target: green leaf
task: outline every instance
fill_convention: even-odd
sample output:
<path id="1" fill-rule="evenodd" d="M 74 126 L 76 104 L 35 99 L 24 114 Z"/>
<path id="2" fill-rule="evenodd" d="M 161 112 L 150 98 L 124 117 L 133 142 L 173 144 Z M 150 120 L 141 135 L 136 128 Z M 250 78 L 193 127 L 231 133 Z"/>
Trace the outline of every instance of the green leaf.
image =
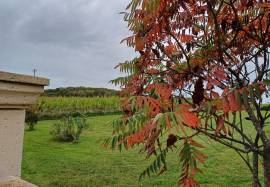
<path id="1" fill-rule="evenodd" d="M 117 141 L 117 137 L 115 135 L 112 140 L 111 148 L 114 149 L 115 149 L 115 146 Z"/>
<path id="2" fill-rule="evenodd" d="M 161 160 L 159 156 L 156 161 L 157 161 L 157 165 L 159 169 L 161 166 Z"/>
<path id="3" fill-rule="evenodd" d="M 265 85 L 270 85 L 270 80 L 268 79 L 264 79 L 263 82 Z"/>
<path id="4" fill-rule="evenodd" d="M 145 177 L 146 173 L 147 174 L 149 178 L 151 173 L 152 173 L 156 174 L 158 169 L 162 168 L 161 167 L 161 163 L 162 161 L 163 165 L 166 165 L 165 158 L 166 160 L 166 154 L 168 151 L 167 147 L 166 149 L 162 150 L 160 153 L 152 163 L 140 174 L 139 180 L 140 180 L 144 177 Z"/>
<path id="5" fill-rule="evenodd" d="M 148 176 L 149 178 L 150 176 L 150 172 L 149 168 L 147 168 L 146 172 Z"/>
<path id="6" fill-rule="evenodd" d="M 166 163 L 165 158 L 166 157 L 164 153 L 161 153 L 161 160 L 163 163 L 164 165 Z"/>

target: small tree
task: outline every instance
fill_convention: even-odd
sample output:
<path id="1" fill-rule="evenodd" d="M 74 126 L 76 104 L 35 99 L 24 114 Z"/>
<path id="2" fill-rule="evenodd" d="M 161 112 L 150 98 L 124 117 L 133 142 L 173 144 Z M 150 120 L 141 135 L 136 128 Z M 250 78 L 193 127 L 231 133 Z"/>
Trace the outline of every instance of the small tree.
<path id="1" fill-rule="evenodd" d="M 133 35 L 123 40 L 129 46 L 134 47 L 139 54 L 137 58 L 118 65 L 119 71 L 128 73 L 128 77 L 120 77 L 111 82 L 121 85 L 123 93 L 131 97 L 123 103 L 124 116 L 113 123 L 114 134 L 111 140 L 112 146 L 121 148 L 123 144 L 127 149 L 137 144 L 143 144 L 147 158 L 155 154 L 156 160 L 142 174 L 146 174 L 162 172 L 166 170 L 166 155 L 169 149 L 174 150 L 177 141 L 182 141 L 180 157 L 182 171 L 179 178 L 179 184 L 185 186 L 197 186 L 198 182 L 194 180 L 194 175 L 199 171 L 196 162 L 203 162 L 205 157 L 198 148 L 203 147 L 192 138 L 198 134 L 202 134 L 236 151 L 253 174 L 253 187 L 262 186 L 262 181 L 258 177 L 259 159 L 263 160 L 264 186 L 270 187 L 270 136 L 265 130 L 270 115 L 268 106 L 266 111 L 262 110 L 264 97 L 269 95 L 269 61 L 270 23 L 269 4 L 254 0 L 132 0 L 124 13 L 124 18 L 133 34 Z M 182 129 L 180 134 L 170 134 L 167 139 L 167 145 L 161 144 L 160 138 L 166 130 L 174 128 Z M 246 124 L 247 120 L 251 121 L 252 125 Z M 248 158 L 250 154 L 253 158 L 250 162 Z M 255 133 L 250 133 L 251 127 Z M 191 133 L 186 129 L 192 129 Z"/>
<path id="2" fill-rule="evenodd" d="M 31 106 L 30 108 L 26 109 L 26 116 L 25 121 L 28 126 L 28 130 L 31 131 L 35 130 L 35 125 L 37 124 L 38 120 L 38 111 L 39 111 L 37 106 Z"/>

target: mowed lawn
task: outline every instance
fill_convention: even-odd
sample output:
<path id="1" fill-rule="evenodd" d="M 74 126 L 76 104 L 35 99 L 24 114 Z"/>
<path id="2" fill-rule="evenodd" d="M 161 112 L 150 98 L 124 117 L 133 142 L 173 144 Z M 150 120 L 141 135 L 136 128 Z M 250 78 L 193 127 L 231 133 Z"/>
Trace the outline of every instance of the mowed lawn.
<path id="1" fill-rule="evenodd" d="M 25 130 L 23 159 L 22 168 L 22 178 L 41 187 L 107 187 L 113 187 L 146 186 L 146 187 L 157 186 L 167 187 L 177 186 L 177 181 L 180 171 L 180 169 L 176 151 L 169 153 L 168 160 L 168 171 L 157 177 L 146 178 L 142 181 L 138 183 L 138 175 L 145 169 L 149 162 L 144 159 L 144 155 L 138 153 L 138 149 L 121 152 L 103 148 L 101 144 L 104 138 L 111 135 L 111 127 L 108 123 L 119 116 L 114 115 L 89 117 L 90 128 L 85 131 L 82 135 L 78 144 L 54 142 L 50 137 L 49 130 L 55 121 L 50 120 L 46 121 L 40 121 L 37 126 L 37 130 L 30 132 Z M 205 147 L 204 152 L 208 157 L 205 164 L 201 168 L 204 173 L 197 177 L 198 181 L 204 186 L 233 187 L 242 187 L 251 186 L 251 176 L 247 168 L 235 152 L 221 145 L 208 141 L 204 138 L 198 137 L 197 140 L 204 143 Z"/>

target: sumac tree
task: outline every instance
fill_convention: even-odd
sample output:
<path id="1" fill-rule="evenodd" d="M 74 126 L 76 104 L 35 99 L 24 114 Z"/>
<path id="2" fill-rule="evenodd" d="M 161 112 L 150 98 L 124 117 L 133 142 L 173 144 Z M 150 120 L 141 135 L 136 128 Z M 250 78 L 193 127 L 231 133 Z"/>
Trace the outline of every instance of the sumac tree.
<path id="1" fill-rule="evenodd" d="M 181 171 L 178 183 L 183 186 L 197 186 L 198 182 L 193 177 L 200 171 L 196 164 L 205 161 L 205 155 L 200 151 L 203 146 L 194 140 L 198 134 L 204 135 L 236 151 L 252 173 L 253 179 L 253 186 L 270 186 L 270 136 L 267 130 L 270 107 L 262 105 L 269 93 L 269 55 L 270 33 L 270 18 L 269 3 L 263 1 L 249 0 L 132 0 L 123 13 L 124 18 L 133 34 L 123 40 L 139 54 L 135 59 L 120 64 L 116 67 L 129 75 L 125 77 L 119 77 L 111 82 L 121 85 L 123 94 L 130 96 L 123 103 L 124 115 L 113 123 L 113 136 L 110 140 L 112 147 L 116 147 L 128 149 L 139 143 L 143 145 L 141 152 L 146 152 L 146 157 L 155 156 L 154 162 L 143 172 L 142 176 L 152 173 L 161 173 L 167 170 L 166 157 L 169 150 L 175 150 L 177 146 L 181 145 L 179 154 Z M 258 168 L 261 167 L 260 159 L 263 163 L 264 181 L 260 181 L 258 175 Z M 168 136 L 166 144 L 162 140 L 162 136 Z M 253 159 L 248 159 L 250 155 Z"/>

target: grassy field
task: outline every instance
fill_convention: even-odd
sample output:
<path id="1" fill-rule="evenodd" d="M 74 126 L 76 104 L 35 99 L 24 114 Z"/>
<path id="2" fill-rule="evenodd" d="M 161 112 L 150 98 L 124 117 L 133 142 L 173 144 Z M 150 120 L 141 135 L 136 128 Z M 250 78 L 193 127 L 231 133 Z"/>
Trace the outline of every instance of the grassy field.
<path id="1" fill-rule="evenodd" d="M 75 114 L 80 113 L 89 115 L 94 114 L 100 114 L 115 113 L 120 112 L 121 108 L 120 107 L 120 97 L 116 96 L 112 96 L 108 97 L 40 97 L 39 100 L 38 104 L 40 109 L 39 114 L 40 117 L 44 119 L 51 119 L 58 118 L 66 114 Z"/>
<path id="2" fill-rule="evenodd" d="M 89 117 L 90 128 L 82 134 L 81 140 L 78 144 L 54 142 L 49 133 L 50 126 L 56 121 L 42 121 L 38 123 L 36 131 L 25 131 L 24 150 L 22 168 L 22 178 L 35 184 L 41 187 L 107 187 L 152 186 L 162 186 L 166 187 L 177 186 L 177 179 L 179 175 L 179 163 L 176 157 L 177 153 L 169 153 L 168 160 L 169 171 L 158 177 L 145 178 L 141 183 L 138 183 L 138 177 L 141 171 L 146 167 L 149 162 L 144 160 L 144 155 L 139 155 L 136 150 L 121 152 L 108 150 L 101 147 L 101 142 L 103 138 L 111 135 L 111 129 L 107 122 L 119 117 L 115 115 Z M 207 147 L 204 151 L 208 157 L 205 165 L 201 167 L 204 173 L 197 177 L 202 186 L 216 187 L 242 187 L 251 186 L 251 175 L 236 153 L 218 144 L 212 143 L 204 143 Z M 202 142 L 203 139 L 199 137 L 198 140 Z"/>

